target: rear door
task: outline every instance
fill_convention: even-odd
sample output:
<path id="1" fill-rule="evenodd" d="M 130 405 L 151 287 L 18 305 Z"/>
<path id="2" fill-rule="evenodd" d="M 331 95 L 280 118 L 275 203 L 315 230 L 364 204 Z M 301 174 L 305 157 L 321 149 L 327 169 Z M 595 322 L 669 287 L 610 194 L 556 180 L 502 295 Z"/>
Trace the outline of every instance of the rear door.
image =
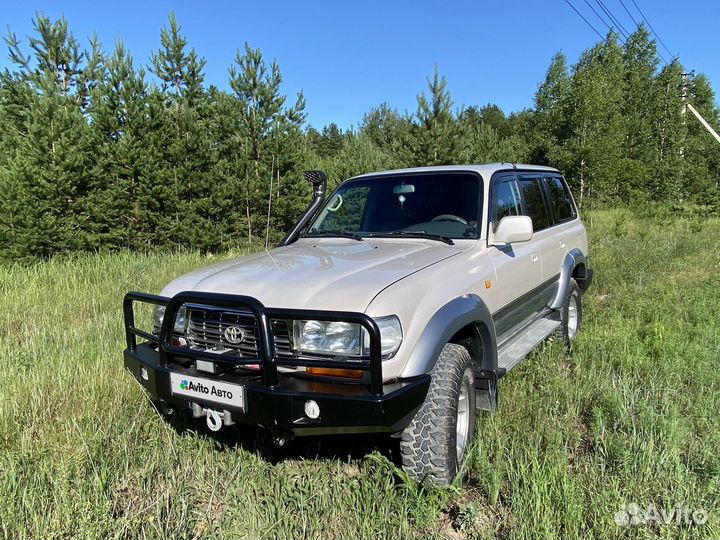
<path id="1" fill-rule="evenodd" d="M 493 316 L 498 337 L 533 314 L 536 302 L 535 297 L 542 280 L 542 270 L 539 253 L 534 237 L 531 241 L 504 246 L 489 246 L 489 254 L 496 273 L 496 282 L 492 286 L 492 296 L 494 307 Z M 522 199 L 515 173 L 501 173 L 493 177 L 490 189 L 489 229 L 493 232 L 502 218 L 508 216 L 524 214 Z"/>
<path id="2" fill-rule="evenodd" d="M 573 238 L 576 233 L 575 228 L 577 213 L 568 187 L 561 175 L 545 175 L 544 182 L 547 197 L 550 204 L 550 212 L 553 223 L 552 227 L 554 242 L 549 251 L 548 258 L 544 263 L 546 267 L 543 271 L 548 275 L 560 272 L 565 256 L 570 248 L 568 246 L 573 245 Z"/>

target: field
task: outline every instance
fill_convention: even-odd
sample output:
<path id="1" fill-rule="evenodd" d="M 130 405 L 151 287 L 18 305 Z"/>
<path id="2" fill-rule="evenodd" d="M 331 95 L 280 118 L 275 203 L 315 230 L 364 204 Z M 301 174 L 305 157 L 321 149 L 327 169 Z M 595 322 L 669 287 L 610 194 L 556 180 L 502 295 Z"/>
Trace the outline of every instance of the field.
<path id="1" fill-rule="evenodd" d="M 406 481 L 393 464 L 392 446 L 369 438 L 293 441 L 284 455 L 267 449 L 267 437 L 251 430 L 232 430 L 214 438 L 201 423 L 164 423 L 150 406 L 137 383 L 122 370 L 121 300 L 125 290 L 157 291 L 175 275 L 225 257 L 186 253 L 170 255 L 107 254 L 59 259 L 33 266 L 0 266 L 0 532 L 3 538 L 247 537 L 254 538 L 579 537 L 720 537 L 720 377 L 717 366 L 720 343 L 720 220 L 667 212 L 639 218 L 624 209 L 588 213 L 595 283 L 585 299 L 585 325 L 572 356 L 555 344 L 544 345 L 508 376 L 500 388 L 501 412 L 479 417 L 479 439 L 471 451 L 466 480 L 446 489 L 430 489 Z M 704 511 L 705 524 L 658 523 L 618 526 L 613 517 L 630 502 L 667 513 L 679 507 Z"/>

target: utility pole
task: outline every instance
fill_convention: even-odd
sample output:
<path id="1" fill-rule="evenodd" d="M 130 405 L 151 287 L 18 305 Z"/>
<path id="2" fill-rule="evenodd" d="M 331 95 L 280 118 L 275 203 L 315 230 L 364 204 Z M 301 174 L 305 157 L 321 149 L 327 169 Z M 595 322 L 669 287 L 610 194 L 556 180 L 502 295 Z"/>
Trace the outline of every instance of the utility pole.
<path id="1" fill-rule="evenodd" d="M 685 145 L 687 133 L 686 124 L 687 102 L 689 91 L 689 77 L 694 74 L 694 70 L 693 72 L 683 72 L 682 77 L 681 97 L 682 103 L 682 136 L 683 141 L 680 150 L 680 154 L 681 158 L 685 159 Z"/>
<path id="2" fill-rule="evenodd" d="M 683 105 L 682 111 L 683 117 L 683 125 L 685 125 L 685 119 L 688 110 L 692 113 L 711 135 L 720 143 L 720 136 L 704 118 L 688 101 L 689 77 L 694 76 L 694 71 L 683 73 L 683 77 L 682 92 L 681 96 Z M 681 155 L 684 157 L 685 150 L 683 146 L 681 150 Z"/>
<path id="3" fill-rule="evenodd" d="M 682 112 L 684 116 L 686 113 L 686 108 L 685 106 L 687 102 L 689 86 L 689 78 L 695 74 L 694 70 L 690 72 L 684 72 L 682 75 L 683 79 L 682 86 L 681 97 L 683 105 L 683 109 Z"/>
<path id="4" fill-rule="evenodd" d="M 712 127 L 701 115 L 690 103 L 686 103 L 685 107 L 695 116 L 712 136 L 720 143 L 720 136 Z"/>

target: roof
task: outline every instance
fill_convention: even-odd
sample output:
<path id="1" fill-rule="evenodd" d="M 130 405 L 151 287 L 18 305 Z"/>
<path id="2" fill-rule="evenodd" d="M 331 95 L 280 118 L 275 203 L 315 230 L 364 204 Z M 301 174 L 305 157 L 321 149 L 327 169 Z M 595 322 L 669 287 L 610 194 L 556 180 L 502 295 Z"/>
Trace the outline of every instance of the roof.
<path id="1" fill-rule="evenodd" d="M 472 164 L 419 167 L 391 170 L 368 173 L 354 177 L 352 178 L 365 178 L 374 176 L 412 173 L 431 172 L 439 172 L 458 171 L 475 172 L 480 174 L 484 177 L 489 177 L 496 172 L 502 170 L 510 170 L 515 169 L 548 172 L 559 172 L 557 169 L 545 166 L 524 164 L 502 163 L 490 163 L 488 164 Z"/>

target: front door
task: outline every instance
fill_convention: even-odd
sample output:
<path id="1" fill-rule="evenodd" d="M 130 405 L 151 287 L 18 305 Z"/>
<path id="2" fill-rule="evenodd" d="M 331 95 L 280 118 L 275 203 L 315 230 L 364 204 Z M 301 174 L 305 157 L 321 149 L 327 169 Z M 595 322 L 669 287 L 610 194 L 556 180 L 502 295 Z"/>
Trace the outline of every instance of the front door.
<path id="1" fill-rule="evenodd" d="M 538 174 L 519 174 L 518 183 L 524 206 L 525 214 L 532 218 L 533 226 L 533 242 L 542 262 L 542 274 L 541 283 L 537 290 L 535 308 L 537 313 L 549 304 L 556 290 L 560 269 L 566 250 L 565 246 L 559 240 L 553 225 L 552 213 L 543 183 L 543 177 Z"/>
<path id="2" fill-rule="evenodd" d="M 496 275 L 496 281 L 492 286 L 492 292 L 489 296 L 493 299 L 493 316 L 498 337 L 536 312 L 536 292 L 542 281 L 542 266 L 539 252 L 534 239 L 505 246 L 489 246 L 489 253 Z M 492 233 L 503 217 L 524 214 L 522 203 L 516 176 L 513 172 L 494 176 L 491 186 L 490 200 L 489 228 Z"/>

